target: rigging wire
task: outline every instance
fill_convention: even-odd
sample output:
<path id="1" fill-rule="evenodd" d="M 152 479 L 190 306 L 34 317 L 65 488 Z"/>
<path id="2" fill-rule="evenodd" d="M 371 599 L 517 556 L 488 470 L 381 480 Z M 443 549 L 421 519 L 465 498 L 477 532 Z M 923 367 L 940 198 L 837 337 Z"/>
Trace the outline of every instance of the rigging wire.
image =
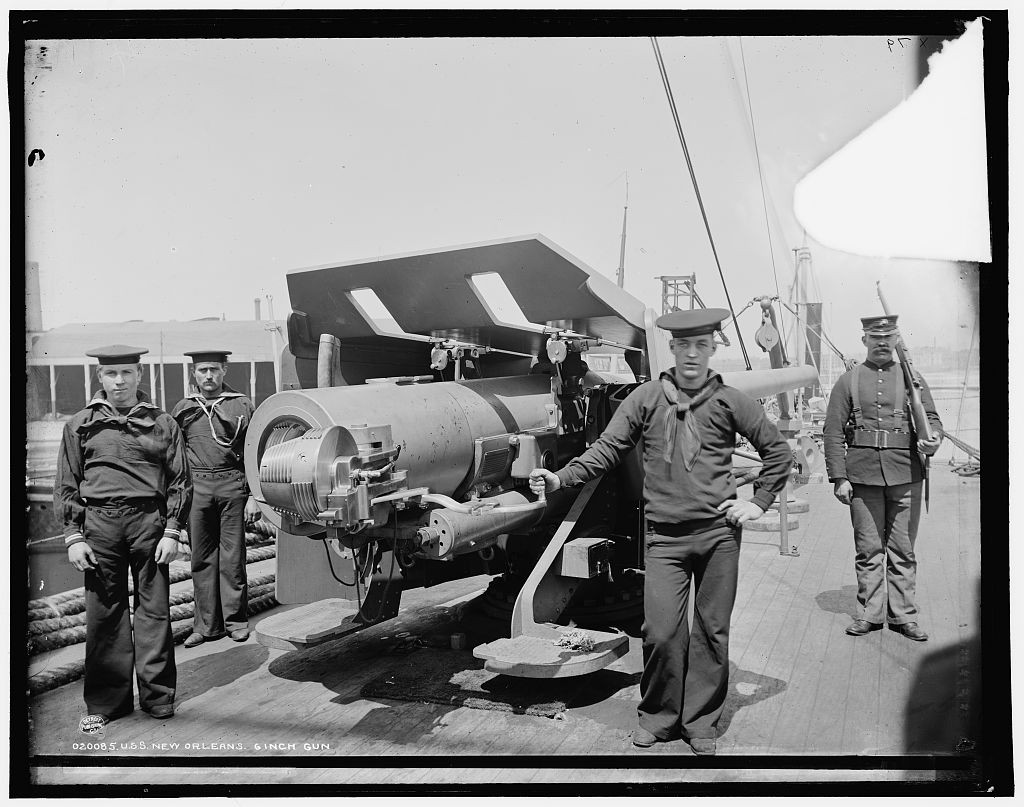
<path id="1" fill-rule="evenodd" d="M 956 423 L 956 432 L 958 437 L 961 430 L 961 419 L 970 371 L 970 362 L 975 343 L 975 338 L 977 333 L 978 321 L 976 316 L 973 327 L 970 346 L 968 351 L 964 377 L 958 409 Z"/>
<path id="2" fill-rule="evenodd" d="M 748 111 L 753 137 L 755 154 L 765 219 L 765 223 L 769 249 L 769 255 L 771 260 L 777 297 L 779 293 L 779 284 L 769 219 L 767 201 L 759 150 L 755 121 L 751 100 L 742 36 L 737 37 L 739 44 Z"/>
<path id="3" fill-rule="evenodd" d="M 841 361 L 845 364 L 847 360 L 843 353 L 839 350 L 829 338 L 828 338 L 823 326 L 819 335 L 835 353 Z M 805 343 L 806 341 L 806 331 L 807 323 L 799 314 L 799 312 L 783 301 L 779 300 L 780 304 L 793 315 L 796 320 L 805 327 Z"/>
<path id="4" fill-rule="evenodd" d="M 721 262 L 719 258 L 707 215 L 678 113 L 671 87 L 658 42 L 656 37 L 650 37 L 651 41 L 671 112 L 695 193 L 715 261 L 718 269 L 730 312 L 733 316 L 734 325 L 736 326 L 734 310 L 725 280 Z M 752 368 L 742 335 L 737 324 L 737 333 L 747 371 Z"/>

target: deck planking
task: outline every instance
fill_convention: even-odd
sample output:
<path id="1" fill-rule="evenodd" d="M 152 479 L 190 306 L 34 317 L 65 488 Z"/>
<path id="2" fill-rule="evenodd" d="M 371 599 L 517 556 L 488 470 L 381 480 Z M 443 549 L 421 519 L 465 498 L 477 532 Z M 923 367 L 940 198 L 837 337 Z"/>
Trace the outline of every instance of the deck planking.
<path id="1" fill-rule="evenodd" d="M 729 728 L 747 739 L 747 743 L 761 752 L 774 751 L 792 752 L 801 750 L 824 655 L 827 622 L 822 621 L 823 612 L 816 606 L 811 593 L 820 591 L 823 577 L 834 550 L 834 544 L 822 536 L 824 520 L 819 507 L 799 517 L 808 522 L 802 533 L 803 548 L 799 557 L 777 556 L 773 562 L 777 565 L 785 565 L 787 573 L 794 574 L 800 569 L 798 580 L 791 588 L 791 596 L 781 598 L 789 602 L 783 623 L 769 638 L 771 645 L 762 674 L 787 682 L 784 690 L 775 697 L 768 699 L 756 720 L 752 720 L 753 709 L 739 711 Z M 743 670 L 748 668 L 742 657 L 738 664 Z M 789 729 L 789 736 L 779 734 Z M 743 657 L 750 653 L 749 647 Z"/>
<path id="2" fill-rule="evenodd" d="M 853 543 L 848 520 L 843 507 L 841 527 L 834 527 L 828 537 L 835 549 L 831 553 L 820 584 L 820 591 L 813 594 L 824 617 L 815 628 L 828 636 L 818 668 L 819 675 L 803 749 L 804 753 L 841 753 L 840 740 L 845 712 L 844 706 L 850 682 L 850 669 L 856 640 L 844 633 L 855 612 L 855 577 L 853 569 Z M 826 507 L 835 503 L 834 497 L 827 501 L 817 501 L 811 506 Z M 832 497 L 831 486 L 825 486 L 827 497 Z M 868 642 L 878 635 L 869 633 Z"/>
<path id="3" fill-rule="evenodd" d="M 817 593 L 826 590 L 825 582 L 838 542 L 832 539 L 823 514 L 824 507 L 819 505 L 802 517 L 809 520 L 802 537 L 805 546 L 802 551 L 808 555 L 807 568 L 802 589 L 794 598 L 794 613 L 799 621 L 788 634 L 796 644 L 792 651 L 793 665 L 786 689 L 779 698 L 778 712 L 772 726 L 768 746 L 776 752 L 797 753 L 804 751 L 806 738 L 812 721 L 813 707 L 826 658 L 826 651 L 834 621 L 832 613 L 820 607 L 814 598 Z"/>
<path id="4" fill-rule="evenodd" d="M 780 556 L 774 534 L 745 535 L 731 644 L 733 670 L 721 754 L 898 754 L 907 751 L 909 724 L 944 708 L 951 711 L 959 732 L 976 706 L 978 573 L 980 566 L 978 480 L 962 480 L 944 469 L 934 469 L 931 513 L 923 517 L 918 547 L 921 621 L 933 640 L 919 645 L 887 630 L 856 638 L 844 634 L 855 603 L 852 533 L 846 508 L 833 499 L 831 485 L 807 485 L 799 493 L 812 504 L 790 540 L 800 548 L 800 557 Z M 268 780 L 348 784 L 453 782 L 456 771 L 409 765 L 422 756 L 482 755 L 495 763 L 486 771 L 467 772 L 461 782 L 556 781 L 548 768 L 504 770 L 502 759 L 537 755 L 538 762 L 567 755 L 688 755 L 687 744 L 677 741 L 643 751 L 630 746 L 641 661 L 638 638 L 612 668 L 624 675 L 622 687 L 599 702 L 570 708 L 562 720 L 438 704 L 363 699 L 360 688 L 398 658 L 388 651 L 398 634 L 424 635 L 443 629 L 461 603 L 475 595 L 488 581 L 484 579 L 451 583 L 407 596 L 408 608 L 394 621 L 305 651 L 270 650 L 254 644 L 211 643 L 187 652 L 179 649 L 179 710 L 174 720 L 158 722 L 137 714 L 106 727 L 105 738 L 116 742 L 295 743 L 297 749 L 274 752 L 273 757 L 322 754 L 326 765 L 346 765 L 346 756 L 393 757 L 395 769 L 295 769 Z M 69 744 L 85 738 L 74 730 L 82 709 L 80 681 L 32 699 L 32 752 L 76 756 Z M 661 781 L 654 770 L 614 771 L 593 772 L 592 781 Z M 186 767 L 191 781 L 214 781 L 213 769 Z M 216 749 L 198 749 L 195 755 L 232 756 Z M 916 689 L 923 679 L 930 694 L 924 699 Z M 153 751 L 125 751 L 125 755 L 153 756 Z M 941 748 L 912 750 L 948 753 L 949 741 Z M 945 666 L 928 666 L 940 655 Z M 303 743 L 326 747 L 303 751 Z M 54 772 L 43 767 L 42 779 Z"/>
<path id="5" fill-rule="evenodd" d="M 766 686 L 741 679 L 788 681 L 796 658 L 793 640 L 800 635 L 801 614 L 794 614 L 795 602 L 790 592 L 799 590 L 811 564 L 793 563 L 800 559 L 781 555 L 776 550 L 773 557 L 764 559 L 772 571 L 765 577 L 775 580 L 775 586 L 764 586 L 769 600 L 752 635 L 743 642 L 743 649 L 739 657 L 730 659 L 736 664 L 733 686 L 741 696 L 757 696 Z M 751 753 L 763 753 L 768 747 L 775 713 L 782 705 L 781 697 L 770 697 L 758 713 L 759 718 L 752 727 L 754 731 L 746 730 L 752 718 L 753 710 L 749 708 L 737 710 L 730 723 L 730 729 L 735 725 L 736 736 L 744 736 Z M 763 553 L 772 550 L 762 548 Z"/>
<path id="6" fill-rule="evenodd" d="M 864 637 L 849 637 L 848 641 L 853 649 L 852 662 L 850 668 L 849 687 L 845 701 L 845 710 L 842 723 L 842 736 L 840 751 L 845 754 L 858 754 L 873 753 L 878 745 L 878 725 L 879 693 L 884 685 L 881 662 L 882 655 L 876 645 L 885 641 L 884 630 Z"/>

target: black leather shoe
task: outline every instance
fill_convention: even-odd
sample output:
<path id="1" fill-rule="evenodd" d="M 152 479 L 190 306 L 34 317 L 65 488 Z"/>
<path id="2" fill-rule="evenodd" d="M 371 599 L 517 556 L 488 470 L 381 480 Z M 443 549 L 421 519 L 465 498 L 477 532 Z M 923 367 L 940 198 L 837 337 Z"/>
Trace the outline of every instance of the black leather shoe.
<path id="1" fill-rule="evenodd" d="M 174 714 L 174 706 L 172 702 L 167 704 L 160 704 L 144 710 L 149 716 L 158 719 L 166 719 L 172 717 Z"/>
<path id="2" fill-rule="evenodd" d="M 890 624 L 888 628 L 914 641 L 923 642 L 928 640 L 928 634 L 920 628 L 916 622 L 911 622 L 902 624 Z"/>
<path id="3" fill-rule="evenodd" d="M 862 619 L 856 619 L 848 626 L 845 631 L 848 635 L 857 636 L 863 636 L 870 632 L 882 629 L 882 624 L 871 623 Z"/>

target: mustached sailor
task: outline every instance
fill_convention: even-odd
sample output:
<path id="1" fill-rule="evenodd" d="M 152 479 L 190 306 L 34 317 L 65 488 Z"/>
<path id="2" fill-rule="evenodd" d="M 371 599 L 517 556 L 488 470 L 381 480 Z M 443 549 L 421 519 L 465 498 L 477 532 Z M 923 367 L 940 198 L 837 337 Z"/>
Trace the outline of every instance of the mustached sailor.
<path id="1" fill-rule="evenodd" d="M 174 407 L 172 414 L 184 433 L 194 492 L 189 524 L 195 607 L 193 631 L 184 643 L 187 648 L 228 636 L 235 641 L 245 641 L 249 636 L 245 539 L 245 526 L 259 519 L 260 511 L 249 491 L 244 471 L 243 454 L 246 432 L 255 407 L 248 397 L 230 388 L 225 382 L 230 350 L 198 350 L 184 353 L 191 358 L 195 389 Z"/>

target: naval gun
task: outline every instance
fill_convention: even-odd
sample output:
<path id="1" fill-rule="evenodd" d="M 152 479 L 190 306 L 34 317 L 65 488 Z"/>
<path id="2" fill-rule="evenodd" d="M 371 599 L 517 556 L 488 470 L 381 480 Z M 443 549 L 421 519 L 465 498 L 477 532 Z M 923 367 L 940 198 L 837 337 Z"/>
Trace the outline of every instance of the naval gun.
<path id="1" fill-rule="evenodd" d="M 655 312 L 540 235 L 370 261 L 319 267 L 289 274 L 288 344 L 282 359 L 283 390 L 264 401 L 252 417 L 245 446 L 246 477 L 265 518 L 277 527 L 277 599 L 301 607 L 263 620 L 256 628 L 257 641 L 278 648 L 306 648 L 397 616 L 403 590 L 481 574 L 492 574 L 491 604 L 508 623 L 507 636 L 473 648 L 490 671 L 529 677 L 565 677 L 599 670 L 627 651 L 627 636 L 615 627 L 619 613 L 600 604 L 627 599 L 635 611 L 642 593 L 642 469 L 638 451 L 617 470 L 582 486 L 535 498 L 528 490 L 528 475 L 535 467 L 559 468 L 597 438 L 624 397 L 655 369 L 672 366 L 667 337 L 654 326 Z M 757 398 L 806 385 L 816 377 L 812 367 L 723 374 L 725 382 Z M 594 348 L 623 354 L 638 381 L 627 384 L 589 369 L 584 358 Z M 480 275 L 497 275 L 521 309 L 525 322 L 508 321 L 483 294 Z M 388 314 L 369 311 L 367 289 Z"/>

